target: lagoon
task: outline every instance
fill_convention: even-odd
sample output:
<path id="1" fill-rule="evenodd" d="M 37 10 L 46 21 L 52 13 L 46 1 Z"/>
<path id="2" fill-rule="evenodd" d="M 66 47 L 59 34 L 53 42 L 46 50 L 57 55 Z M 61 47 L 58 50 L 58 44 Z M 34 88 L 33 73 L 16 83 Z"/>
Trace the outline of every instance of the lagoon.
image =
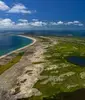
<path id="1" fill-rule="evenodd" d="M 23 37 L 16 35 L 0 35 L 0 56 L 4 55 L 13 51 L 19 49 L 32 43 L 34 41 L 32 39 Z"/>

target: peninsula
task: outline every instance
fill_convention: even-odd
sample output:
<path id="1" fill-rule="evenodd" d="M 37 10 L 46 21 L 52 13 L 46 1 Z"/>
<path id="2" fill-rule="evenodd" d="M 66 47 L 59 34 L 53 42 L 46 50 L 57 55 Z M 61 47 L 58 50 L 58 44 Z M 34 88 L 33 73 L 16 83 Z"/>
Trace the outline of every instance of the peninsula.
<path id="1" fill-rule="evenodd" d="M 68 62 L 67 57 L 82 57 L 84 61 L 85 60 L 84 55 L 85 55 L 85 51 L 84 43 L 85 45 L 85 40 L 84 38 L 64 37 L 56 37 L 50 36 L 46 37 L 42 36 L 33 36 L 35 37 L 31 37 L 35 40 L 33 44 L 22 49 L 18 50 L 18 52 L 13 52 L 12 54 L 8 55 L 2 59 L 1 58 L 0 63 L 9 58 L 11 58 L 11 60 L 7 60 L 7 64 L 6 62 L 3 66 L 6 66 L 9 62 L 9 64 L 13 62 L 12 58 L 13 59 L 16 59 L 19 54 L 20 56 L 20 57 L 18 61 L 13 63 L 13 64 L 9 69 L 4 71 L 0 76 L 0 87 L 1 85 L 0 92 L 0 100 L 4 100 L 4 98 L 6 98 L 10 100 L 44 100 L 44 99 L 48 100 L 55 95 L 57 96 L 59 93 L 66 92 L 73 92 L 79 89 L 81 89 L 85 87 L 85 82 L 84 84 L 85 76 L 85 67 L 77 64 L 69 61 Z M 27 37 L 29 35 L 25 34 L 23 34 Z"/>

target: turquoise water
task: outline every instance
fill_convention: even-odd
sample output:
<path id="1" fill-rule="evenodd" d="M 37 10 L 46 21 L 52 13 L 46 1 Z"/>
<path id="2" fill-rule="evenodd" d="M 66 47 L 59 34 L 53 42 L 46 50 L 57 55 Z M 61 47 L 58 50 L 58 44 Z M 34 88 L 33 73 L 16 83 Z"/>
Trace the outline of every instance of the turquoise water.
<path id="1" fill-rule="evenodd" d="M 33 41 L 30 39 L 23 37 L 12 35 L 1 35 L 0 38 L 0 56 L 4 55 L 5 54 L 10 53 L 10 52 L 25 46 L 31 44 Z"/>

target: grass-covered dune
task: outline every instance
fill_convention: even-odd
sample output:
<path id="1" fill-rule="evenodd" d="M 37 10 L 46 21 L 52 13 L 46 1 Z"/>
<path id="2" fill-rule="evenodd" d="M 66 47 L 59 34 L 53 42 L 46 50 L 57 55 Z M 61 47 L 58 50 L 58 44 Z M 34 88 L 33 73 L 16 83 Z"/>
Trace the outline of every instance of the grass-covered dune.
<path id="1" fill-rule="evenodd" d="M 40 79 L 35 85 L 34 88 L 37 88 L 41 93 L 41 95 L 39 96 L 34 96 L 29 99 L 30 100 L 47 100 L 49 99 L 45 99 L 45 97 L 50 99 L 50 98 L 48 97 L 51 97 L 56 94 L 58 94 L 64 92 L 72 92 L 74 91 L 85 87 L 85 68 L 84 66 L 82 67 L 78 65 L 73 64 L 67 61 L 66 58 L 66 57 L 71 56 L 81 56 L 85 57 L 85 39 L 83 38 L 73 38 L 57 37 L 52 37 L 48 39 L 48 37 L 47 36 L 47 40 L 46 42 L 46 38 L 41 38 L 41 40 L 43 43 L 43 44 L 45 47 L 44 57 L 45 61 L 43 65 L 44 65 L 44 70 L 41 74 Z M 53 99 L 51 99 L 51 100 L 55 100 Z M 61 100 L 63 99 L 58 99 Z M 57 98 L 56 100 L 58 100 Z"/>
<path id="2" fill-rule="evenodd" d="M 17 99 L 20 100 L 64 100 L 64 97 L 64 96 L 66 97 L 67 95 L 68 99 L 65 99 L 66 100 L 70 100 L 70 94 L 71 92 L 73 96 L 74 95 L 76 94 L 76 90 L 80 90 L 83 88 L 85 88 L 85 69 L 84 65 L 83 67 L 79 65 L 68 62 L 66 58 L 69 56 L 72 56 L 85 57 L 85 40 L 84 38 L 62 37 L 46 37 L 40 36 L 42 37 L 38 37 L 38 49 L 36 49 L 35 53 L 31 55 L 31 60 L 27 60 L 28 62 L 32 60 L 33 58 L 33 60 L 31 63 L 30 68 L 32 67 L 36 68 L 37 71 L 38 67 L 42 68 L 43 67 L 44 69 L 42 73 L 40 74 L 38 74 L 38 80 L 35 84 L 32 89 L 34 89 L 36 90 L 36 94 L 35 92 L 31 93 L 34 95 L 29 98 Z M 14 58 L 8 63 L 5 65 L 0 66 L 0 74 L 1 74 L 5 71 L 10 68 L 20 60 L 23 54 L 24 53 L 21 53 Z M 29 75 L 28 73 L 24 73 L 28 75 L 27 80 L 25 78 L 25 81 L 20 83 L 19 86 L 20 90 L 19 93 L 23 91 L 24 90 L 21 91 L 22 86 L 28 86 L 29 84 L 29 82 L 31 82 L 30 85 L 32 82 L 33 81 L 29 81 L 30 76 L 29 78 L 29 76 L 33 75 L 34 70 L 30 73 L 28 69 L 27 72 L 29 72 Z M 43 48 L 43 53 L 42 53 L 39 51 L 42 46 Z M 83 91 L 79 91 L 80 97 L 82 96 L 81 93 Z M 27 92 L 27 87 L 24 91 Z M 40 59 L 42 55 L 43 59 Z M 38 57 L 37 55 L 40 53 L 40 54 Z M 22 80 L 22 76 L 21 74 L 21 78 Z M 29 87 L 28 91 L 29 93 L 29 89 L 30 89 Z M 26 83 L 23 82 L 27 81 L 26 82 Z M 40 48 L 39 46 L 40 44 Z"/>
<path id="3" fill-rule="evenodd" d="M 4 65 L 0 65 L 0 75 L 8 69 L 12 67 L 12 66 L 18 62 L 19 62 L 19 61 L 23 55 L 25 53 L 23 52 L 20 53 L 15 56 L 17 57 L 14 57 L 11 61 Z"/>

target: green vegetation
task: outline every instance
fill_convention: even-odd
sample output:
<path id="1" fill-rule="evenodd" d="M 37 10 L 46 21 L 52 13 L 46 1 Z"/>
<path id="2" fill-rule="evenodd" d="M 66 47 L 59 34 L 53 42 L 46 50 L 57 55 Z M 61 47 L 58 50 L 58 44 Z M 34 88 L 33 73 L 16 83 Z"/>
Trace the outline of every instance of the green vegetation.
<path id="1" fill-rule="evenodd" d="M 32 64 L 40 64 L 45 62 L 43 61 L 40 61 L 36 62 L 32 62 Z"/>
<path id="2" fill-rule="evenodd" d="M 83 38 L 72 38 L 56 37 L 40 37 L 42 43 L 43 41 L 43 45 L 46 51 L 43 55 L 44 55 L 45 62 L 34 62 L 32 63 L 38 65 L 36 64 L 42 63 L 44 66 L 44 70 L 41 74 L 41 76 L 39 80 L 35 85 L 34 88 L 38 89 L 41 93 L 41 95 L 39 96 L 32 96 L 31 98 L 21 99 L 22 100 L 63 100 L 62 97 L 59 96 L 57 97 L 58 94 L 65 92 L 72 92 L 78 89 L 85 88 L 85 76 L 84 71 L 85 73 L 85 67 L 82 67 L 78 65 L 75 65 L 69 62 L 67 62 L 66 57 L 69 56 L 81 56 L 85 57 L 85 39 Z M 52 43 L 54 41 L 57 43 Z"/>
<path id="3" fill-rule="evenodd" d="M 41 72 L 41 76 L 42 78 L 35 84 L 34 88 L 36 88 L 43 94 L 40 96 L 34 96 L 26 100 L 55 100 L 56 93 L 57 94 L 64 92 L 72 92 L 78 89 L 83 88 L 85 87 L 85 75 L 83 75 L 82 78 L 80 74 L 83 72 L 85 72 L 85 68 L 78 65 L 75 65 L 71 63 L 67 62 L 67 60 L 65 58 L 68 56 L 85 56 L 85 39 L 83 38 L 84 39 L 74 38 L 64 38 L 61 37 L 57 38 L 56 36 L 55 40 L 59 41 L 57 42 L 59 43 L 53 44 L 49 42 L 50 40 L 48 37 L 46 41 L 46 38 L 41 38 L 44 45 L 45 45 L 46 53 L 45 51 L 44 56 L 45 62 L 43 64 L 45 69 L 44 70 L 42 74 Z M 39 64 L 35 62 L 34 64 Z M 47 49 L 46 47 L 47 44 Z M 57 98 L 56 100 L 58 100 Z M 61 100 L 60 98 L 59 100 Z"/>
<path id="4" fill-rule="evenodd" d="M 8 69 L 12 67 L 12 66 L 18 62 L 19 62 L 19 61 L 23 55 L 25 53 L 23 52 L 20 53 L 14 58 L 9 62 L 8 63 L 4 65 L 0 65 L 0 75 Z"/>

